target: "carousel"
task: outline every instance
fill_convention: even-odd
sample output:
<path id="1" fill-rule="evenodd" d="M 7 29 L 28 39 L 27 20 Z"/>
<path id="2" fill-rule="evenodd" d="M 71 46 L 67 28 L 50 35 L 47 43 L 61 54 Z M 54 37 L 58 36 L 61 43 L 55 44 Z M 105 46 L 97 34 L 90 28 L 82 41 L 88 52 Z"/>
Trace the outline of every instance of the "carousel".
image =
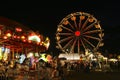
<path id="1" fill-rule="evenodd" d="M 38 32 L 36 32 L 25 26 L 15 21 L 10 20 L 6 18 L 0 17 L 0 60 L 1 62 L 12 61 L 16 62 L 17 59 L 19 63 L 24 63 L 22 62 L 26 59 L 25 58 L 35 57 L 39 57 L 41 52 L 45 52 L 49 48 L 50 42 L 49 38 L 44 36 Z"/>

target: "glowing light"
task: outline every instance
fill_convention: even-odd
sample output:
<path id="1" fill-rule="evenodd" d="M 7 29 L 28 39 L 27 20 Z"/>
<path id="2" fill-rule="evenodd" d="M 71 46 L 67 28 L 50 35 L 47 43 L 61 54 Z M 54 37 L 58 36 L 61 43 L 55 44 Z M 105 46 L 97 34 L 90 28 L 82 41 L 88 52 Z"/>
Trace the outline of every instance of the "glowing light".
<path id="1" fill-rule="evenodd" d="M 43 43 L 44 46 L 48 49 L 50 45 L 50 40 L 47 36 L 46 39 Z"/>
<path id="2" fill-rule="evenodd" d="M 5 62 L 8 58 L 8 50 L 10 50 L 6 48 L 3 56 L 3 59 Z"/>
<path id="3" fill-rule="evenodd" d="M 25 38 L 23 41 L 24 42 L 26 42 Z"/>
<path id="4" fill-rule="evenodd" d="M 23 30 L 21 28 L 17 28 L 15 29 L 17 32 L 21 32 Z"/>
<path id="5" fill-rule="evenodd" d="M 85 16 L 80 16 L 80 19 L 83 20 L 85 19 Z"/>
<path id="6" fill-rule="evenodd" d="M 35 35 L 33 36 L 29 36 L 28 39 L 29 40 L 37 42 L 40 42 L 41 41 L 39 37 Z"/>
<path id="7" fill-rule="evenodd" d="M 76 31 L 75 34 L 75 36 L 80 36 L 80 31 Z"/>
<path id="8" fill-rule="evenodd" d="M 25 39 L 25 36 L 21 36 L 21 39 Z"/>
<path id="9" fill-rule="evenodd" d="M 52 56 L 51 55 L 47 55 L 46 59 L 47 59 L 48 62 L 52 61 Z"/>
<path id="10" fill-rule="evenodd" d="M 48 49 L 50 45 L 49 41 L 46 45 L 46 46 Z"/>
<path id="11" fill-rule="evenodd" d="M 20 36 L 17 36 L 18 39 L 20 39 Z"/>
<path id="12" fill-rule="evenodd" d="M 46 55 L 47 54 L 41 54 L 41 58 L 39 59 L 45 60 L 43 61 L 47 62 Z"/>
<path id="13" fill-rule="evenodd" d="M 39 57 L 39 55 L 36 51 L 35 56 L 38 57 Z"/>
<path id="14" fill-rule="evenodd" d="M 5 39 L 7 39 L 7 36 L 2 37 Z"/>
<path id="15" fill-rule="evenodd" d="M 62 30 L 62 28 L 60 27 L 56 30 L 59 32 L 63 31 Z"/>
<path id="16" fill-rule="evenodd" d="M 27 56 L 27 58 L 29 58 L 33 56 L 33 53 L 29 53 Z"/>
<path id="17" fill-rule="evenodd" d="M 71 20 L 74 20 L 72 21 L 76 20 L 76 17 L 72 17 Z"/>
<path id="18" fill-rule="evenodd" d="M 16 34 L 15 36 L 14 34 L 13 38 L 17 38 Z"/>
<path id="19" fill-rule="evenodd" d="M 60 37 L 58 36 L 55 38 L 58 40 L 60 40 Z"/>
<path id="20" fill-rule="evenodd" d="M 6 35 L 7 37 L 11 37 L 11 33 L 7 33 Z"/>

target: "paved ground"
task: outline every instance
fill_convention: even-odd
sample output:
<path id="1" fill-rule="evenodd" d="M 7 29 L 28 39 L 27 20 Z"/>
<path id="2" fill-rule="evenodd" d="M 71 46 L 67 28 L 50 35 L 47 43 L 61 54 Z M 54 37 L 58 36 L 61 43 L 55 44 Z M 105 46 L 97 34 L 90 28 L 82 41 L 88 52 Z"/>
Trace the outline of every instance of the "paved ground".
<path id="1" fill-rule="evenodd" d="M 88 72 L 90 73 L 83 72 L 69 71 L 69 75 L 68 75 L 65 77 L 63 77 L 65 78 L 60 80 L 120 80 L 120 72 Z M 30 77 L 26 76 L 25 75 L 25 74 L 20 75 L 16 77 L 16 79 L 11 77 L 7 78 L 1 77 L 0 75 L 0 80 L 38 80 L 38 75 L 35 73 L 37 72 L 33 73 L 30 73 L 32 74 L 28 76 Z"/>
<path id="2" fill-rule="evenodd" d="M 72 71 L 70 75 L 65 78 L 65 80 L 120 80 L 120 72 L 92 72 L 88 73 L 82 72 L 78 72 Z"/>

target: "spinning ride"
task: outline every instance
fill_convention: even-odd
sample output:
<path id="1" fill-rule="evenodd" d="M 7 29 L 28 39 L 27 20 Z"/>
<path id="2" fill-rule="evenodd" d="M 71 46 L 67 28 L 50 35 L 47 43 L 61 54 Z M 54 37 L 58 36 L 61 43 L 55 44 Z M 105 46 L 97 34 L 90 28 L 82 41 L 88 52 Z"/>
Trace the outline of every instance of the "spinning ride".
<path id="1" fill-rule="evenodd" d="M 92 51 L 97 51 L 99 47 L 103 46 L 104 45 L 102 41 L 103 41 L 103 37 L 104 35 L 103 30 L 100 25 L 98 20 L 92 15 L 84 12 L 74 12 L 76 13 L 72 13 L 63 18 L 61 22 L 58 24 L 56 34 L 56 40 L 57 46 L 56 47 L 60 49 L 64 52 L 71 53 L 81 53 L 81 51 L 85 51 L 87 49 L 94 50 Z"/>
<path id="2" fill-rule="evenodd" d="M 35 32 L 27 27 L 22 25 L 22 24 L 16 22 L 5 18 L 0 17 L 0 56 L 2 56 L 2 58 L 5 53 L 5 52 L 7 53 L 11 53 L 9 54 L 10 56 L 10 60 L 15 58 L 16 56 L 16 55 L 20 54 L 24 54 L 26 55 L 30 52 L 38 53 L 46 51 L 48 49 L 50 42 L 49 38 L 42 35 L 37 32 Z M 9 49 L 9 52 L 7 51 L 4 50 L 6 50 Z"/>

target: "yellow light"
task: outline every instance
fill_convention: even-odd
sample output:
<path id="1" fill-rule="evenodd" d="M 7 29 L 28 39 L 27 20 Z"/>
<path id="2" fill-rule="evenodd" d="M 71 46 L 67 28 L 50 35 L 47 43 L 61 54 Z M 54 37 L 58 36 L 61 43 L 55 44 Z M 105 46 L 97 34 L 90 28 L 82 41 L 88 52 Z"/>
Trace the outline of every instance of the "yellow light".
<path id="1" fill-rule="evenodd" d="M 58 27 L 57 31 L 60 32 L 62 31 L 62 28 L 60 27 Z"/>
<path id="2" fill-rule="evenodd" d="M 21 39 L 25 39 L 25 36 L 21 36 Z"/>
<path id="3" fill-rule="evenodd" d="M 7 33 L 6 35 L 7 37 L 11 37 L 12 36 L 11 33 Z"/>
<path id="4" fill-rule="evenodd" d="M 57 40 L 60 40 L 60 38 L 61 37 L 57 36 Z"/>
<path id="5" fill-rule="evenodd" d="M 48 36 L 46 39 L 47 40 L 49 40 Z"/>

